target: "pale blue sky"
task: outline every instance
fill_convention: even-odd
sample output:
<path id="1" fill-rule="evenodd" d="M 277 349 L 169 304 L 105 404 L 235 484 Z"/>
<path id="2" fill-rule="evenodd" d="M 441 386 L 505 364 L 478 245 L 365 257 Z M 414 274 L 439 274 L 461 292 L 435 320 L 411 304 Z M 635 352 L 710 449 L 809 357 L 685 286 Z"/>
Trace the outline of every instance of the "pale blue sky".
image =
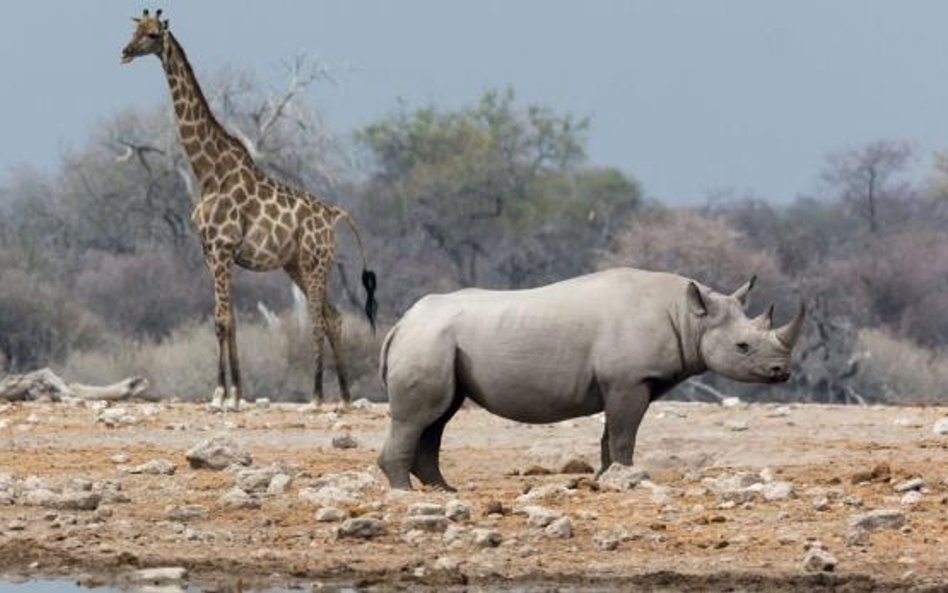
<path id="1" fill-rule="evenodd" d="M 522 99 L 593 117 L 589 156 L 594 163 L 617 166 L 641 180 L 649 196 L 668 201 L 700 201 L 709 192 L 728 188 L 782 201 L 811 189 L 827 152 L 885 137 L 915 142 L 923 168 L 929 165 L 932 151 L 948 148 L 948 2 L 937 0 L 890 1 L 872 0 L 719 1 L 551 0 L 350 0 L 322 1 L 170 0 L 148 5 L 163 8 L 201 77 L 226 63 L 249 69 L 268 82 L 279 84 L 282 61 L 304 50 L 342 72 L 339 86 L 319 85 L 310 96 L 336 133 L 342 135 L 395 109 L 400 96 L 413 105 L 457 106 L 470 103 L 485 89 L 513 85 Z M 5 4 L 0 49 L 0 72 L 3 76 L 0 116 L 0 186 L 18 164 L 51 171 L 65 150 L 82 147 L 95 123 L 124 107 L 151 107 L 167 102 L 167 90 L 156 59 L 119 65 L 120 51 L 143 4 L 126 0 L 32 1 Z"/>

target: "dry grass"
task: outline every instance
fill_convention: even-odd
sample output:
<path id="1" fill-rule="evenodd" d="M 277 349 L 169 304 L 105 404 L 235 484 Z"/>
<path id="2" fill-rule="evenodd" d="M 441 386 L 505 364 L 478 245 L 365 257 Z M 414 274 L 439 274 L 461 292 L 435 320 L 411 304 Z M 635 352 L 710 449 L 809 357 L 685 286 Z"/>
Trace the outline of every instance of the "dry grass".
<path id="1" fill-rule="evenodd" d="M 162 397 L 194 401 L 208 397 L 216 382 L 217 346 L 211 323 L 188 323 L 173 331 L 169 337 L 159 342 L 118 339 L 103 349 L 72 352 L 58 370 L 67 380 L 98 384 L 110 383 L 130 375 L 146 376 L 151 383 L 150 392 Z M 312 355 L 311 333 L 309 327 L 300 328 L 292 319 L 284 318 L 273 328 L 256 319 L 238 323 L 238 344 L 245 395 L 250 398 L 266 397 L 276 401 L 304 401 L 310 398 L 315 367 Z M 343 315 L 343 347 L 350 369 L 353 398 L 367 397 L 380 400 L 384 395 L 377 377 L 377 357 L 384 331 L 373 335 L 366 323 L 353 315 Z M 339 396 L 335 374 L 335 363 L 327 342 L 324 348 L 325 367 L 324 392 L 329 399 Z"/>
<path id="2" fill-rule="evenodd" d="M 948 353 L 919 346 L 906 340 L 896 338 L 881 330 L 870 329 L 859 332 L 857 349 L 863 356 L 859 380 L 879 391 L 884 401 L 902 404 L 945 404 L 948 400 Z"/>

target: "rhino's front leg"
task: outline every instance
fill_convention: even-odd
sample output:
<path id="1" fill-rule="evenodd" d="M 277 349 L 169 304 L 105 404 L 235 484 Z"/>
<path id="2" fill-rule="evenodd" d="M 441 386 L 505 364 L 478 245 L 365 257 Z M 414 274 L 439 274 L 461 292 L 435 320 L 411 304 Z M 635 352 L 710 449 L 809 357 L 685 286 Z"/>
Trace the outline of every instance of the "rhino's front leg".
<path id="1" fill-rule="evenodd" d="M 636 434 L 650 402 L 650 389 L 644 384 L 618 386 L 610 388 L 604 396 L 605 420 L 605 427 L 601 443 L 601 459 L 603 466 L 600 471 L 604 471 L 613 463 L 632 465 Z"/>

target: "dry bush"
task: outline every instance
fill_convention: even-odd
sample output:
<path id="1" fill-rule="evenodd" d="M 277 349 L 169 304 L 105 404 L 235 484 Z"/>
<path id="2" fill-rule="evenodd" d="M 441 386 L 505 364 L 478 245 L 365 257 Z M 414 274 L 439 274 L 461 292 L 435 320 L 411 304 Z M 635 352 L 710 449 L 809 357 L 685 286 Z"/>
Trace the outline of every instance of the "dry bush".
<path id="1" fill-rule="evenodd" d="M 20 270 L 0 270 L 0 356 L 4 361 L 4 366 L 13 371 L 24 371 L 47 365 L 51 361 L 60 360 L 73 349 L 91 347 L 99 341 L 101 321 L 73 301 L 68 293 L 60 287 L 41 280 L 31 274 Z"/>
<path id="2" fill-rule="evenodd" d="M 923 347 L 906 340 L 896 338 L 883 330 L 867 329 L 859 333 L 857 348 L 861 355 L 858 382 L 866 386 L 867 390 L 878 392 L 881 399 L 889 403 L 941 405 L 948 403 L 948 352 Z"/>
<path id="3" fill-rule="evenodd" d="M 758 276 L 759 283 L 753 294 L 755 303 L 775 302 L 786 305 L 794 301 L 789 290 L 789 281 L 781 272 L 775 258 L 769 252 L 748 248 L 744 236 L 721 218 L 705 217 L 687 210 L 661 211 L 648 212 L 635 218 L 617 235 L 614 245 L 600 258 L 600 267 L 626 266 L 677 273 L 697 280 L 719 291 L 728 292 L 743 284 L 753 273 Z M 791 309 L 784 309 L 788 315 Z"/>
<path id="4" fill-rule="evenodd" d="M 158 341 L 117 338 L 109 348 L 73 352 L 61 368 L 61 374 L 69 380 L 101 384 L 113 382 L 125 376 L 138 375 L 149 379 L 152 393 L 160 396 L 199 401 L 208 398 L 216 382 L 217 364 L 217 343 L 211 323 L 190 323 L 176 329 L 164 340 Z M 288 317 L 273 328 L 257 320 L 238 322 L 238 344 L 245 395 L 251 399 L 266 397 L 276 401 L 306 401 L 310 398 L 315 367 L 312 357 L 311 333 L 308 327 L 300 328 Z M 343 323 L 343 345 L 349 363 L 353 398 L 380 399 L 383 395 L 377 376 L 377 358 L 383 333 L 374 335 L 360 318 L 346 314 Z M 324 381 L 324 392 L 329 400 L 339 395 L 334 372 L 334 363 L 327 343 L 324 347 L 324 359 L 327 371 Z"/>

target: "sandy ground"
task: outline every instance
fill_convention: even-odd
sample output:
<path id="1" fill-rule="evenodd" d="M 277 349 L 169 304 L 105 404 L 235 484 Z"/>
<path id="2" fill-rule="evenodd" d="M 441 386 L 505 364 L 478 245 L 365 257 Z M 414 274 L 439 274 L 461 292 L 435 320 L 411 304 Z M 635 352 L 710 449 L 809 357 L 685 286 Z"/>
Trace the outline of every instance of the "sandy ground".
<path id="1" fill-rule="evenodd" d="M 596 490 L 589 475 L 520 475 L 533 465 L 554 468 L 573 455 L 597 464 L 601 419 L 595 416 L 548 426 L 523 426 L 474 409 L 463 409 L 447 427 L 442 462 L 445 476 L 460 490 L 455 496 L 433 491 L 394 496 L 381 484 L 344 511 L 385 519 L 389 533 L 372 539 L 337 539 L 337 523 L 316 522 L 314 505 L 297 495 L 313 479 L 333 471 L 367 471 L 382 479 L 373 465 L 387 425 L 387 406 L 378 404 L 341 413 L 275 404 L 263 410 L 250 405 L 238 414 L 212 415 L 192 404 L 121 404 L 136 422 L 109 428 L 96 420 L 100 411 L 83 404 L 15 404 L 0 410 L 0 470 L 19 479 L 34 475 L 50 485 L 76 478 L 119 482 L 129 502 L 104 504 L 96 511 L 69 511 L 14 504 L 0 506 L 0 569 L 9 576 L 64 576 L 88 583 L 114 582 L 138 567 L 182 566 L 207 590 L 243 590 L 272 585 L 330 589 L 341 583 L 368 589 L 502 590 L 811 591 L 948 590 L 948 438 L 932 434 L 933 422 L 948 413 L 946 408 L 912 408 L 756 405 L 727 408 L 718 405 L 656 402 L 640 429 L 635 462 L 662 488 L 639 487 L 623 492 Z M 285 494 L 262 497 L 259 509 L 228 510 L 217 499 L 234 485 L 234 473 L 190 469 L 184 452 L 203 439 L 223 432 L 250 451 L 255 465 L 283 463 L 294 467 L 295 479 Z M 470 503 L 473 511 L 454 542 L 440 534 L 406 533 L 401 526 L 407 507 L 420 501 L 444 502 L 456 496 Z M 775 480 L 793 482 L 795 498 L 768 502 L 760 499 L 730 507 L 710 485 L 711 479 L 743 471 L 758 473 L 768 467 Z M 568 493 L 533 502 L 571 517 L 572 538 L 552 538 L 517 513 L 487 515 L 488 507 L 499 502 L 505 512 L 523 504 L 517 497 L 548 484 L 570 486 Z M 887 507 L 905 512 L 906 527 L 872 532 L 861 544 L 847 541 L 853 515 Z M 126 453 L 132 465 L 163 457 L 179 466 L 171 476 L 124 474 L 111 457 Z M 817 539 L 838 562 L 834 574 L 807 575 L 800 566 L 806 550 Z M 894 485 L 917 476 L 926 482 L 919 503 L 903 507 Z M 166 519 L 166 508 L 175 505 L 204 505 L 208 516 L 187 524 Z M 504 540 L 497 548 L 479 548 L 466 535 L 474 528 L 495 528 Z M 892 477 L 856 484 L 851 477 L 886 461 Z M 332 435 L 349 429 L 359 446 L 342 450 L 331 447 Z M 596 543 L 610 537 L 619 541 L 617 549 L 606 550 Z M 815 510 L 813 498 L 825 496 L 827 509 Z"/>

